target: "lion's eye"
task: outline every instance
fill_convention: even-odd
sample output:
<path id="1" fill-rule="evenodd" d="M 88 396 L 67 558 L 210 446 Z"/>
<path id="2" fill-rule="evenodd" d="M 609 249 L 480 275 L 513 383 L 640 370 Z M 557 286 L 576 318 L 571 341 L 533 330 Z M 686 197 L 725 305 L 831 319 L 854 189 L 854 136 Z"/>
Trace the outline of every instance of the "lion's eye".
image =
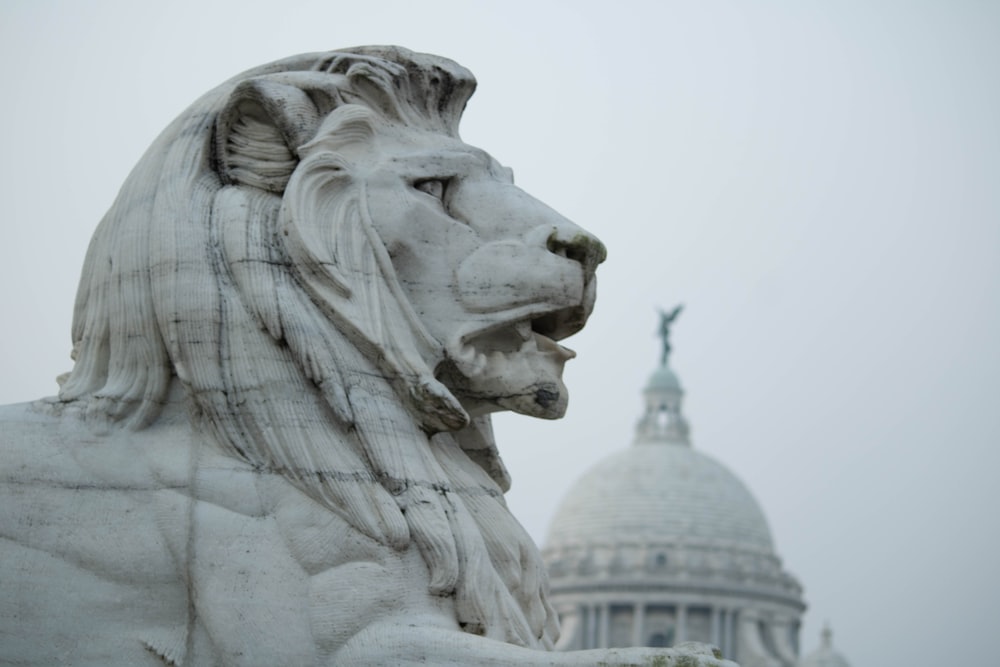
<path id="1" fill-rule="evenodd" d="M 415 188 L 439 200 L 443 200 L 444 198 L 448 182 L 447 179 L 424 179 L 414 183 Z"/>

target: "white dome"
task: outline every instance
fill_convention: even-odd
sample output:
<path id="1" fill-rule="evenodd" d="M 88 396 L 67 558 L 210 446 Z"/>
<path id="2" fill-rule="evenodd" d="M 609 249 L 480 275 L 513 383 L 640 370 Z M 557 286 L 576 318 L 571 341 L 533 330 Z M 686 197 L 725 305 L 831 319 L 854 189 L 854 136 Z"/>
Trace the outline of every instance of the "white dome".
<path id="1" fill-rule="evenodd" d="M 654 373 L 649 380 L 647 390 L 657 390 L 682 391 L 679 379 L 669 366 L 660 366 Z"/>
<path id="2" fill-rule="evenodd" d="M 599 462 L 574 484 L 555 513 L 542 554 L 549 569 L 551 599 L 564 624 L 564 637 L 557 646 L 564 649 L 638 645 L 663 646 L 682 640 L 717 643 L 725 655 L 748 665 L 792 665 L 796 662 L 798 628 L 804 606 L 801 585 L 781 567 L 764 513 L 745 485 L 722 464 L 691 447 L 688 426 L 682 407 L 684 391 L 678 378 L 666 363 L 669 350 L 664 330 L 664 356 L 643 391 L 645 409 L 636 426 L 634 445 Z"/>
<path id="3" fill-rule="evenodd" d="M 576 482 L 556 512 L 547 540 L 549 549 L 583 543 L 592 546 L 637 542 L 652 544 L 677 542 L 705 542 L 717 547 L 740 547 L 769 552 L 773 551 L 771 535 L 764 515 L 753 497 L 742 482 L 717 461 L 685 445 L 638 444 L 611 456 L 595 466 Z"/>
<path id="4" fill-rule="evenodd" d="M 759 595 L 801 609 L 801 585 L 783 570 L 774 549 L 766 518 L 747 487 L 723 465 L 690 446 L 688 426 L 682 412 L 683 390 L 674 373 L 665 365 L 655 370 L 643 392 L 646 408 L 637 425 L 635 444 L 604 459 L 581 477 L 568 492 L 552 520 L 543 553 L 549 568 L 552 591 L 560 591 L 614 585 L 667 587 Z"/>

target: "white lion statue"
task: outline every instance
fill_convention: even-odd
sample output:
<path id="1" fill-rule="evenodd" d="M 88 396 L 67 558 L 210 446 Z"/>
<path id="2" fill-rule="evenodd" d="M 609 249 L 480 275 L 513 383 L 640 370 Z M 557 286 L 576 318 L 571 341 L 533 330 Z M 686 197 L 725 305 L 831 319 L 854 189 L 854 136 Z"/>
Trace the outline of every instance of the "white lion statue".
<path id="1" fill-rule="evenodd" d="M 510 171 L 458 138 L 458 119 L 476 84 L 469 71 L 448 60 L 395 47 L 366 47 L 289 58 L 243 73 L 204 95 L 163 132 L 134 169 L 94 236 L 83 268 L 72 333 L 75 364 L 55 398 L 0 408 L 0 663 L 14 665 L 688 665 L 729 665 L 708 647 L 550 652 L 559 632 L 538 550 L 504 504 L 509 481 L 492 436 L 489 413 L 504 409 L 542 418 L 560 418 L 567 403 L 561 368 L 574 354 L 556 342 L 582 328 L 595 302 L 594 271 L 606 253 L 598 240 L 514 186 Z"/>

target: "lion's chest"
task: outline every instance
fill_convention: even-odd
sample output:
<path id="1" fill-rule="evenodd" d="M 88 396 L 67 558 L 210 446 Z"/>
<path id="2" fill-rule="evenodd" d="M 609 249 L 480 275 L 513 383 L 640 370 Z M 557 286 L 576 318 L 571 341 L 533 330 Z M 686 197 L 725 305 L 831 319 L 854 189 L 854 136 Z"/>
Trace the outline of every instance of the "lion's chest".
<path id="1" fill-rule="evenodd" d="M 396 615 L 453 618 L 450 602 L 427 594 L 427 567 L 414 546 L 398 552 L 358 533 L 344 518 L 317 503 L 278 474 L 253 469 L 228 459 L 200 460 L 189 495 L 174 495 L 174 506 L 163 510 L 176 519 L 164 526 L 171 552 L 183 554 L 184 575 L 193 594 L 194 636 L 190 642 L 198 648 L 199 660 L 211 664 L 267 665 L 328 664 L 347 641 L 370 624 Z M 280 626 L 280 637 L 270 630 Z"/>
<path id="2" fill-rule="evenodd" d="M 4 463 L 0 481 L 0 663 L 36 665 L 66 664 L 153 665 L 182 661 L 186 665 L 302 665 L 327 663 L 341 646 L 370 623 L 396 615 L 448 618 L 447 600 L 433 599 L 426 593 L 427 569 L 414 547 L 397 552 L 358 533 L 343 518 L 316 503 L 278 475 L 259 472 L 227 457 L 207 456 L 200 444 L 183 432 L 150 432 L 125 438 L 81 436 L 78 424 L 65 433 L 60 419 L 9 426 L 1 443 Z"/>
<path id="3" fill-rule="evenodd" d="M 451 600 L 428 594 L 428 572 L 426 564 L 415 546 L 398 551 L 377 542 L 357 531 L 342 517 L 309 498 L 282 479 L 273 477 L 257 479 L 262 496 L 274 499 L 270 520 L 296 569 L 304 574 L 301 591 L 304 616 L 321 662 L 332 656 L 353 636 L 371 623 L 396 617 L 438 618 L 446 626 L 454 616 Z"/>

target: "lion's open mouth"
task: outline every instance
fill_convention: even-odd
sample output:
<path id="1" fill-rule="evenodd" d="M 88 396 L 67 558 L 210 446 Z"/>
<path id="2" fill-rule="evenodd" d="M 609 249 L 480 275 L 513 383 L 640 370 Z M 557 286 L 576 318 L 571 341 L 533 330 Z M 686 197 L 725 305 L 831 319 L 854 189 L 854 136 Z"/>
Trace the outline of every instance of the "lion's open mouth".
<path id="1" fill-rule="evenodd" d="M 555 311 L 534 319 L 530 321 L 531 329 L 535 332 L 556 341 L 561 340 L 570 336 L 582 329 L 586 322 L 588 315 L 587 309 L 581 306 L 576 306 Z"/>
<path id="2" fill-rule="evenodd" d="M 538 317 L 521 319 L 509 324 L 496 326 L 466 338 L 454 360 L 465 376 L 472 377 L 481 374 L 488 365 L 495 366 L 508 362 L 514 357 L 550 356 L 562 363 L 577 356 L 574 351 L 556 343 L 580 330 L 586 321 L 585 308 L 573 307 L 546 313 Z"/>
<path id="3" fill-rule="evenodd" d="M 447 359 L 436 370 L 436 375 L 459 399 L 466 410 L 473 415 L 502 410 L 510 410 L 522 414 L 549 419 L 561 417 L 565 412 L 568 398 L 562 375 L 565 362 L 575 357 L 575 352 L 556 342 L 580 330 L 589 314 L 589 308 L 580 306 L 534 313 L 522 311 L 522 315 L 466 335 L 452 347 Z"/>

